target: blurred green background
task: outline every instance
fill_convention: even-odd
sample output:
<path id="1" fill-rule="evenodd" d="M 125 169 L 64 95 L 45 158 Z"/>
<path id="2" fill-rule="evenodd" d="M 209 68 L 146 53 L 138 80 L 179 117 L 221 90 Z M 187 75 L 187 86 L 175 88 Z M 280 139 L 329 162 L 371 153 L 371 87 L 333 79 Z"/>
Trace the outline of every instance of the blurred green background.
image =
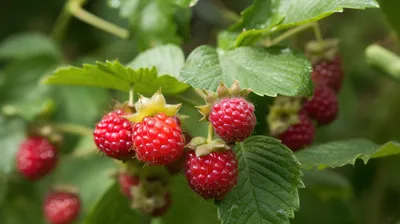
<path id="1" fill-rule="evenodd" d="M 400 52 L 395 38 L 381 9 L 371 9 L 364 11 L 347 10 L 324 19 L 320 24 L 324 37 L 335 37 L 340 39 L 340 53 L 342 57 L 345 73 L 345 83 L 339 97 L 340 103 L 340 114 L 338 119 L 329 126 L 318 129 L 316 143 L 359 137 L 368 138 L 377 143 L 384 143 L 390 140 L 400 140 L 400 82 L 378 70 L 372 68 L 365 63 L 364 50 L 369 44 L 378 43 L 394 51 Z M 301 208 L 292 223 L 300 224 L 400 224 L 400 157 L 390 158 L 370 161 L 366 166 L 359 161 L 355 167 L 347 166 L 326 174 L 328 178 L 317 183 L 313 180 L 304 180 L 313 187 L 301 190 Z M 38 55 L 34 57 L 0 60 L 0 103 L 2 107 L 11 104 L 26 112 L 29 121 L 29 111 L 34 111 L 36 107 L 41 107 L 49 92 L 53 93 L 56 111 L 51 119 L 55 121 L 69 122 L 90 127 L 110 108 L 110 99 L 121 99 L 119 93 L 97 89 L 76 87 L 49 87 L 38 86 L 37 81 L 44 74 L 57 66 L 60 62 L 53 58 L 45 55 Z M 40 202 L 49 184 L 56 179 L 82 185 L 86 177 L 99 170 L 106 170 L 114 164 L 100 157 L 84 157 L 69 163 L 66 159 L 57 173 L 33 185 L 12 174 L 13 158 L 17 146 L 23 134 L 24 124 L 21 120 L 0 115 L 1 148 L 0 161 L 0 224 L 42 223 Z M 140 50 L 140 40 L 121 40 L 73 18 L 62 42 L 62 63 L 79 65 L 83 62 L 118 59 L 122 62 L 129 62 Z M 0 42 L 17 34 L 29 32 L 50 33 L 53 25 L 64 4 L 64 0 L 0 0 Z M 187 54 L 196 47 L 202 44 L 215 44 L 217 32 L 228 26 L 231 21 L 220 13 L 215 2 L 224 4 L 228 8 L 239 13 L 242 9 L 251 4 L 250 0 L 203 1 L 193 7 L 190 29 L 180 28 L 184 36 L 183 48 Z M 216 222 L 216 213 L 209 202 L 200 201 L 198 208 L 204 209 L 210 217 L 199 217 L 195 211 L 189 212 L 177 207 L 171 211 L 167 220 L 182 219 L 181 223 L 209 223 Z M 108 7 L 106 0 L 91 0 L 84 6 L 87 10 L 122 27 L 128 27 L 127 21 L 119 17 L 118 10 Z M 85 205 L 85 209 L 90 210 L 98 196 L 113 183 L 109 180 L 104 180 L 107 174 L 103 173 L 94 180 L 83 187 L 89 192 L 84 199 L 91 202 Z M 84 150 L 89 140 L 67 135 L 62 151 L 66 153 L 75 148 Z M 301 49 L 307 41 L 313 38 L 312 32 L 307 31 L 288 41 L 291 46 Z M 194 195 L 176 190 L 177 197 L 176 201 L 191 206 L 190 198 L 194 200 Z M 61 173 L 73 173 L 65 176 Z"/>

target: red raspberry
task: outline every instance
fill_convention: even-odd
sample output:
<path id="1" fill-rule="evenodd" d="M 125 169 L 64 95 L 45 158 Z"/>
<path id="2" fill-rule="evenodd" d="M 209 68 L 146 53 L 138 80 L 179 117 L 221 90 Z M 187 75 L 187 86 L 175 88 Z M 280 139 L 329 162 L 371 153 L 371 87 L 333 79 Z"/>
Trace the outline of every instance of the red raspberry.
<path id="1" fill-rule="evenodd" d="M 341 89 L 343 77 L 343 72 L 341 62 L 341 58 L 338 56 L 336 56 L 333 61 L 323 60 L 319 61 L 313 65 L 312 79 L 314 82 L 316 84 L 329 86 L 331 88 L 336 92 L 337 92 Z"/>
<path id="2" fill-rule="evenodd" d="M 311 100 L 306 101 L 304 105 L 304 110 L 309 116 L 309 117 L 314 119 L 320 124 L 328 124 L 332 122 L 337 117 L 338 111 L 338 103 L 337 98 L 333 90 L 325 86 L 317 85 L 314 91 L 314 94 Z"/>
<path id="3" fill-rule="evenodd" d="M 288 128 L 285 132 L 281 133 L 278 137 L 282 142 L 284 144 L 288 147 L 294 151 L 296 151 L 299 149 L 303 148 L 305 146 L 312 144 L 314 137 L 315 132 L 315 128 L 313 123 L 309 117 L 305 114 L 301 113 L 299 116 L 300 122 Z"/>
<path id="4" fill-rule="evenodd" d="M 43 137 L 36 136 L 32 136 L 23 141 L 16 156 L 16 162 L 17 168 L 22 175 L 28 179 L 33 181 L 39 179 L 44 176 L 51 172 L 55 167 L 57 163 L 57 150 L 54 145 L 51 144 L 47 138 Z"/>
<path id="5" fill-rule="evenodd" d="M 121 110 L 116 110 L 105 115 L 99 123 L 98 122 L 94 131 L 94 139 L 96 144 L 98 148 L 108 156 L 118 159 L 129 159 L 134 157 L 134 151 L 132 148 L 133 145 L 132 140 L 132 126 L 131 122 L 120 116 L 126 114 Z"/>
<path id="6" fill-rule="evenodd" d="M 120 189 L 123 194 L 124 195 L 128 198 L 132 198 L 131 189 L 133 186 L 137 186 L 139 183 L 139 178 L 138 176 L 134 176 L 127 173 L 121 172 L 118 176 L 118 180 L 120 185 Z"/>
<path id="7" fill-rule="evenodd" d="M 169 192 L 165 194 L 165 202 L 164 206 L 160 207 L 161 208 L 156 208 L 151 214 L 151 216 L 156 217 L 164 215 L 169 209 L 171 205 L 171 196 Z"/>
<path id="8" fill-rule="evenodd" d="M 52 224 L 69 224 L 73 222 L 78 216 L 80 211 L 80 207 L 81 207 L 79 198 L 77 194 L 66 192 L 50 192 L 46 198 L 44 204 L 44 213 L 47 220 Z"/>
<path id="9" fill-rule="evenodd" d="M 238 163 L 233 149 L 221 152 L 213 152 L 205 156 L 197 157 L 194 151 L 187 152 L 185 163 L 185 174 L 190 187 L 199 195 L 205 199 L 209 199 L 213 198 L 220 199 L 237 184 L 238 168 Z"/>
<path id="10" fill-rule="evenodd" d="M 244 140 L 251 135 L 254 129 L 256 122 L 256 118 L 254 114 L 254 108 L 253 104 L 249 102 L 245 99 L 241 97 L 235 98 L 226 98 L 214 104 L 211 111 L 209 115 L 209 120 L 212 124 L 216 132 L 226 143 L 230 144 L 235 142 L 239 142 Z"/>
<path id="11" fill-rule="evenodd" d="M 182 131 L 175 118 L 166 116 L 164 113 L 160 113 L 152 117 L 145 117 L 142 121 L 135 124 L 134 129 L 133 140 L 137 157 L 140 160 L 155 165 L 167 165 L 177 160 L 183 153 L 185 141 Z"/>

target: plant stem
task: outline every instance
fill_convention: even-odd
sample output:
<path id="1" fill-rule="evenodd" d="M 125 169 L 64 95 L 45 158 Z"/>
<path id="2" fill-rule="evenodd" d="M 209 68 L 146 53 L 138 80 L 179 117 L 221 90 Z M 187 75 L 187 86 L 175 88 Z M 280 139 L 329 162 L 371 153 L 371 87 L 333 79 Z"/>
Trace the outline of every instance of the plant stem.
<path id="1" fill-rule="evenodd" d="M 129 31 L 125 29 L 115 25 L 98 17 L 83 9 L 82 9 L 80 5 L 74 2 L 71 2 L 68 8 L 70 13 L 77 18 L 85 22 L 106 32 L 110 33 L 123 39 L 127 39 L 129 36 Z"/>
<path id="2" fill-rule="evenodd" d="M 52 124 L 51 127 L 55 128 L 55 129 L 60 131 L 63 132 L 80 135 L 85 136 L 89 136 L 93 134 L 93 130 L 84 126 L 79 125 L 75 124 L 70 124 L 63 123 L 59 124 Z"/>
<path id="3" fill-rule="evenodd" d="M 384 48 L 378 45 L 375 44 L 368 46 L 365 51 L 365 54 L 367 62 L 372 65 L 375 66 L 396 78 L 400 78 L 400 58 L 399 56 Z"/>
<path id="4" fill-rule="evenodd" d="M 129 92 L 129 99 L 128 103 L 129 107 L 134 107 L 134 92 L 133 85 L 132 85 Z"/>
<path id="5" fill-rule="evenodd" d="M 214 131 L 213 126 L 211 122 L 210 121 L 208 127 L 208 131 L 207 142 L 210 143 L 213 139 L 214 135 Z"/>
<path id="6" fill-rule="evenodd" d="M 71 15 L 69 11 L 67 6 L 69 5 L 68 1 L 64 6 L 61 12 L 57 18 L 51 33 L 51 36 L 55 41 L 60 42 L 64 36 L 65 33 L 71 19 Z"/>
<path id="7" fill-rule="evenodd" d="M 314 34 L 317 41 L 318 42 L 320 43 L 323 42 L 322 34 L 321 33 L 318 22 L 312 22 Z"/>
<path id="8" fill-rule="evenodd" d="M 303 24 L 305 25 L 298 26 L 285 32 L 274 39 L 272 41 L 268 41 L 266 45 L 267 47 L 275 45 L 292 36 L 306 29 L 314 26 L 314 24 L 313 23 L 309 23 L 307 24 Z"/>

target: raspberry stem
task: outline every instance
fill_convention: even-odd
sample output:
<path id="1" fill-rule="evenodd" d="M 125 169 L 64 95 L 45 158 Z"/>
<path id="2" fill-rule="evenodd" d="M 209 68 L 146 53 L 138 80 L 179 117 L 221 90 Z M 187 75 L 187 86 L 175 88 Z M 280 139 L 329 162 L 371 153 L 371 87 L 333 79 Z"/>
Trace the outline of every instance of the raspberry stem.
<path id="1" fill-rule="evenodd" d="M 314 21 L 313 23 L 303 24 L 305 25 L 298 26 L 285 32 L 274 39 L 273 40 L 269 40 L 265 41 L 265 46 L 269 47 L 277 44 L 294 35 L 306 29 L 310 28 L 314 26 Z"/>
<path id="2" fill-rule="evenodd" d="M 387 73 L 395 77 L 400 78 L 400 57 L 394 53 L 378 45 L 374 44 L 366 48 L 365 53 L 366 59 L 368 63 L 381 69 Z"/>
<path id="3" fill-rule="evenodd" d="M 209 122 L 208 129 L 207 143 L 211 143 L 213 139 L 214 135 L 214 130 L 213 126 L 211 122 Z"/>
<path id="4" fill-rule="evenodd" d="M 313 29 L 315 37 L 317 41 L 317 42 L 321 43 L 323 42 L 323 38 L 319 27 L 319 23 L 317 22 L 313 22 L 312 25 L 313 25 Z"/>
<path id="5" fill-rule="evenodd" d="M 114 35 L 123 39 L 127 39 L 129 36 L 129 31 L 114 24 L 104 20 L 94 15 L 87 11 L 82 8 L 80 3 L 75 1 L 70 1 L 72 2 L 67 3 L 68 9 L 70 14 L 71 14 L 78 19 L 79 19 L 97 28 Z"/>

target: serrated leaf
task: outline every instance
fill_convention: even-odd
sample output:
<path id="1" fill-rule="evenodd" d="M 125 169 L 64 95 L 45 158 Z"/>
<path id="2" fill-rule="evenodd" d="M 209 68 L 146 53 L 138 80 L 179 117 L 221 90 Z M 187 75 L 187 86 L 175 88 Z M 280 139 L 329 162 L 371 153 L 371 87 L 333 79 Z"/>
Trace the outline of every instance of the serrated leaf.
<path id="1" fill-rule="evenodd" d="M 330 15 L 336 12 L 342 12 L 344 8 L 358 9 L 373 8 L 379 7 L 378 3 L 374 0 L 316 0 L 312 1 L 308 0 L 289 0 L 283 1 L 257 0 L 248 8 L 242 13 L 243 17 L 240 22 L 232 27 L 232 29 L 237 30 L 245 28 L 247 31 L 241 33 L 236 42 L 236 46 L 240 46 L 249 45 L 254 43 L 264 36 L 270 34 L 279 30 L 308 23 L 313 21 L 317 21 Z"/>
<path id="2" fill-rule="evenodd" d="M 175 94 L 183 91 L 188 88 L 188 85 L 180 82 L 176 79 L 168 75 L 157 77 L 157 71 L 155 67 L 151 69 L 143 68 L 136 70 L 124 66 L 117 61 L 112 62 L 108 61 L 104 63 L 99 62 L 95 65 L 84 64 L 82 68 L 71 66 L 64 67 L 56 69 L 53 73 L 42 80 L 44 84 L 79 85 L 99 87 L 124 91 L 129 91 L 131 86 L 134 86 L 135 92 L 145 95 L 151 95 L 160 88 L 162 88 L 163 94 Z"/>
<path id="3" fill-rule="evenodd" d="M 146 68 L 151 69 L 154 67 L 156 68 L 159 76 L 165 75 L 169 75 L 178 79 L 179 79 L 179 75 L 180 71 L 184 64 L 185 59 L 183 52 L 180 47 L 175 45 L 169 44 L 167 45 L 159 46 L 148 50 L 140 54 L 131 62 L 127 66 L 133 69 Z"/>
<path id="4" fill-rule="evenodd" d="M 247 139 L 243 143 L 238 143 L 235 150 L 239 163 L 239 178 L 237 186 L 221 201 L 217 202 L 219 215 L 222 224 L 251 224 L 258 223 L 289 224 L 289 218 L 294 218 L 294 211 L 299 209 L 299 201 L 298 188 L 303 187 L 303 184 L 300 178 L 301 174 L 300 165 L 289 149 L 277 140 L 266 136 L 254 136 Z"/>
<path id="5" fill-rule="evenodd" d="M 84 224 L 102 224 L 119 223 L 123 224 L 128 223 L 140 223 L 139 215 L 132 209 L 131 209 L 127 198 L 121 194 L 118 184 L 113 184 L 101 198 L 91 212 L 86 218 Z"/>
<path id="6" fill-rule="evenodd" d="M 0 59 L 22 59 L 39 56 L 49 56 L 57 59 L 61 59 L 61 54 L 53 41 L 44 35 L 37 33 L 25 33 L 13 35 L 7 38 L 7 39 L 0 43 Z"/>
<path id="7" fill-rule="evenodd" d="M 338 198 L 342 199 L 346 199 L 350 198 L 352 194 L 352 190 L 351 183 L 343 176 L 338 173 L 328 169 L 323 170 L 304 170 L 303 172 L 304 176 L 302 177 L 305 187 L 315 193 L 321 200 L 326 201 L 332 199 Z"/>
<path id="8" fill-rule="evenodd" d="M 241 47 L 236 49 L 218 54 L 216 50 L 208 46 L 200 46 L 193 51 L 189 56 L 186 63 L 181 72 L 182 80 L 194 87 L 208 90 L 215 91 L 220 81 L 222 81 L 229 86 L 234 80 L 238 80 L 242 88 L 250 88 L 255 94 L 259 95 L 276 96 L 279 94 L 290 96 L 300 95 L 309 96 L 312 92 L 312 84 L 310 79 L 311 65 L 304 55 L 287 48 L 274 47 L 270 48 Z"/>
<path id="9" fill-rule="evenodd" d="M 309 169 L 316 168 L 321 169 L 331 167 L 331 168 L 340 167 L 349 164 L 354 165 L 357 159 L 362 159 L 366 165 L 369 159 L 383 157 L 400 154 L 400 143 L 396 142 L 389 142 L 380 146 L 369 140 L 361 139 L 350 139 L 352 140 L 337 141 L 315 146 L 296 152 L 295 155 L 302 165 L 302 169 Z"/>

